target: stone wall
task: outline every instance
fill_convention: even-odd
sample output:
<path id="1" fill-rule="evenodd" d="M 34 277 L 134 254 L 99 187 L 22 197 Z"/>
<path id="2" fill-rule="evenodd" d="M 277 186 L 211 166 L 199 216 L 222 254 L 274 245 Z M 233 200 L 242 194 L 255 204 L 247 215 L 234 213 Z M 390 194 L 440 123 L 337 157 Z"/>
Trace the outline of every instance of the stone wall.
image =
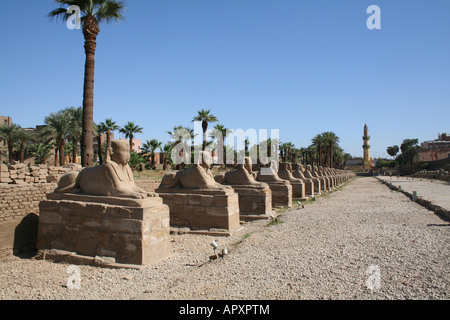
<path id="1" fill-rule="evenodd" d="M 49 166 L 46 164 L 32 165 L 15 162 L 11 164 L 0 164 L 0 184 L 37 184 L 57 182 L 62 175 L 76 168 L 80 168 L 80 165 L 76 164 L 70 164 L 65 167 Z"/>
<path id="2" fill-rule="evenodd" d="M 0 184 L 0 222 L 3 222 L 16 219 L 21 219 L 31 213 L 39 214 L 39 202 L 45 198 L 46 194 L 53 192 L 57 185 L 56 183 L 42 183 L 44 184 L 27 185 Z"/>

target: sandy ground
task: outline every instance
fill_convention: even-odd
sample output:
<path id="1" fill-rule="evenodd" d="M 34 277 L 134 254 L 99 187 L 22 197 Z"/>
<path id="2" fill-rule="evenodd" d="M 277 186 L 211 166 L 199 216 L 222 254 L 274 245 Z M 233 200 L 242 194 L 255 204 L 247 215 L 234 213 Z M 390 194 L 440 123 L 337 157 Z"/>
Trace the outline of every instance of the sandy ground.
<path id="1" fill-rule="evenodd" d="M 141 270 L 99 268 L 81 265 L 78 272 L 71 271 L 68 264 L 31 259 L 22 259 L 4 252 L 0 267 L 0 299 L 108 299 L 179 300 L 183 299 L 214 300 L 224 299 L 243 300 L 354 299 L 450 299 L 450 277 L 447 269 L 450 264 L 450 225 L 448 221 L 412 201 L 401 193 L 393 191 L 371 176 L 356 179 L 341 189 L 320 198 L 303 209 L 291 209 L 280 214 L 279 224 L 269 225 L 267 220 L 246 223 L 241 231 L 230 237 L 216 237 L 197 235 L 172 235 L 172 256 L 156 265 L 148 266 Z M 220 249 L 227 248 L 229 254 L 216 260 L 210 260 L 213 250 L 210 244 L 215 239 L 219 240 Z M 68 279 L 80 279 L 79 288 L 76 282 L 68 282 Z"/>

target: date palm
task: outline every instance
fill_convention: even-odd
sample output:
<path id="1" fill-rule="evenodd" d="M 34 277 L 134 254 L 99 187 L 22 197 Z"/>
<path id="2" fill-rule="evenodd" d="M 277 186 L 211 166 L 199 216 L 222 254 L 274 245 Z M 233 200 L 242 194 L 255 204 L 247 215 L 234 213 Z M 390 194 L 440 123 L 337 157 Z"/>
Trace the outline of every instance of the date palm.
<path id="1" fill-rule="evenodd" d="M 108 151 L 110 149 L 111 145 L 111 134 L 112 132 L 120 129 L 120 125 L 119 127 L 111 118 L 109 118 L 104 121 L 106 122 L 102 122 L 98 125 L 106 132 L 106 139 L 107 149 Z M 106 161 L 109 161 L 109 153 L 107 150 L 106 154 Z"/>
<path id="2" fill-rule="evenodd" d="M 78 145 L 81 140 L 82 130 L 82 109 L 81 107 L 75 108 L 77 107 L 72 107 L 67 109 L 70 115 L 71 119 L 70 127 L 68 132 L 70 141 L 72 142 L 72 155 L 73 163 L 76 163 L 76 161 L 78 153 Z"/>
<path id="3" fill-rule="evenodd" d="M 16 124 L 12 123 L 10 124 L 6 123 L 0 126 L 0 140 L 2 140 L 6 142 L 8 149 L 9 162 L 12 163 L 13 161 L 13 146 L 16 135 L 17 129 L 18 131 L 18 127 Z"/>
<path id="4" fill-rule="evenodd" d="M 148 140 L 143 144 L 142 153 L 150 153 L 151 161 L 151 168 L 154 169 L 155 169 L 155 160 L 154 162 L 155 156 L 155 150 L 159 148 L 162 152 L 162 142 L 161 142 L 156 139 L 151 139 L 153 140 Z"/>
<path id="5" fill-rule="evenodd" d="M 50 115 L 46 117 L 44 121 L 47 126 L 44 130 L 52 135 L 56 143 L 59 155 L 59 162 L 60 166 L 65 166 L 65 154 L 64 150 L 67 138 L 69 133 L 71 122 L 71 117 L 69 109 L 65 109 L 54 113 L 50 113 Z"/>
<path id="6" fill-rule="evenodd" d="M 16 140 L 20 143 L 19 154 L 20 162 L 22 163 L 24 162 L 24 158 L 26 143 L 34 137 L 32 133 L 20 127 L 18 127 L 15 134 L 15 140 Z"/>
<path id="7" fill-rule="evenodd" d="M 116 21 L 117 22 L 123 18 L 124 5 L 122 1 L 110 0 L 53 0 L 61 6 L 51 11 L 48 15 L 50 17 L 60 17 L 66 22 L 74 12 L 68 12 L 66 6 L 78 6 L 80 9 L 80 15 L 85 43 L 84 45 L 86 58 L 85 65 L 83 99 L 83 123 L 81 148 L 82 160 L 82 166 L 89 167 L 93 165 L 93 146 L 94 128 L 93 118 L 94 96 L 94 79 L 96 40 L 100 30 L 99 23 Z"/>
<path id="8" fill-rule="evenodd" d="M 123 127 L 119 129 L 119 132 L 124 134 L 126 136 L 125 137 L 129 139 L 130 148 L 130 152 L 132 151 L 134 135 L 136 133 L 141 133 L 143 132 L 143 128 L 138 126 L 139 125 L 134 124 L 134 122 L 130 121 Z"/>
<path id="9" fill-rule="evenodd" d="M 214 115 L 210 113 L 210 110 L 201 109 L 203 110 L 199 111 L 198 110 L 198 114 L 192 121 L 192 122 L 197 121 L 201 121 L 202 123 L 203 137 L 203 141 L 202 150 L 206 150 L 206 132 L 208 127 L 208 123 L 217 122 L 218 120 Z"/>

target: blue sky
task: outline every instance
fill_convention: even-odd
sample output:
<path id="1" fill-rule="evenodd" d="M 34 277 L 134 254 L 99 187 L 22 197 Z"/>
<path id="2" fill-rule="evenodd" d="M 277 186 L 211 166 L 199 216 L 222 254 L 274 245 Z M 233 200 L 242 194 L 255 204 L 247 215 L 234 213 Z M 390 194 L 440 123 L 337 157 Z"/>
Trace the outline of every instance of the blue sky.
<path id="1" fill-rule="evenodd" d="M 97 43 L 94 106 L 94 122 L 100 122 L 110 117 L 120 125 L 133 121 L 144 128 L 138 139 L 168 141 L 167 132 L 177 125 L 193 126 L 191 121 L 200 109 L 210 109 L 226 127 L 233 129 L 279 129 L 281 142 L 291 141 L 297 147 L 307 147 L 316 134 L 331 130 L 339 136 L 341 148 L 355 156 L 362 156 L 363 124 L 369 125 L 373 157 L 387 156 L 386 147 L 395 144 L 400 145 L 404 138 L 417 138 L 421 141 L 437 138 L 438 132 L 450 132 L 450 0 L 388 0 L 127 0 L 126 20 L 116 24 L 102 24 Z M 26 128 L 41 124 L 49 113 L 71 106 L 82 106 L 84 56 L 82 30 L 69 30 L 62 21 L 51 21 L 45 16 L 58 5 L 50 0 L 0 1 L 3 14 L 0 23 L 0 115 L 11 116 L 14 122 Z M 366 27 L 367 7 L 374 4 L 381 8 L 381 30 L 370 30 Z"/>

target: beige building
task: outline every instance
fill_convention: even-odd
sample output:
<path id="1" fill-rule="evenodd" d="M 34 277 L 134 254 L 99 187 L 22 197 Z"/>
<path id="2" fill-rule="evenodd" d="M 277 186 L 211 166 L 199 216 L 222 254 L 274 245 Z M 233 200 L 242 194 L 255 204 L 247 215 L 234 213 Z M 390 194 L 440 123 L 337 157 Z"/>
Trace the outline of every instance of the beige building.
<path id="1" fill-rule="evenodd" d="M 446 134 L 447 133 L 443 133 L 438 135 L 438 139 L 433 140 L 425 141 L 421 143 L 421 149 L 419 153 L 419 161 L 423 162 L 426 161 L 435 161 L 450 158 L 450 135 Z"/>

